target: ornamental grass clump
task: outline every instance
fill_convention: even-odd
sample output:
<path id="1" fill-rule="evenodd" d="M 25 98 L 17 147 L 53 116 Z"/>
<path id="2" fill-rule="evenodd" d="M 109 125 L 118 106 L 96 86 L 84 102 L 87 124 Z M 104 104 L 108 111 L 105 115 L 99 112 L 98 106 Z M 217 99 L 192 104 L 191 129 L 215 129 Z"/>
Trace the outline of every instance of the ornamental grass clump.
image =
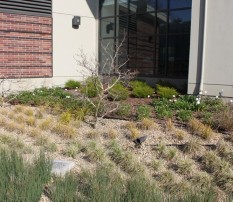
<path id="1" fill-rule="evenodd" d="M 197 135 L 203 138 L 204 139 L 210 139 L 212 138 L 214 134 L 211 128 L 210 127 L 210 126 L 203 124 L 197 119 L 196 118 L 192 118 L 188 123 L 190 129 L 192 133 Z"/>
<path id="2" fill-rule="evenodd" d="M 138 128 L 142 129 L 143 130 L 150 130 L 154 128 L 157 128 L 158 126 L 154 121 L 154 120 L 147 118 L 143 118 L 141 122 L 139 123 L 138 124 Z"/>
<path id="3" fill-rule="evenodd" d="M 43 153 L 36 159 L 30 164 L 24 161 L 21 155 L 19 155 L 15 152 L 8 152 L 4 150 L 0 150 L 0 176 L 1 180 L 0 187 L 0 195 L 1 201 L 40 201 L 41 196 L 43 192 L 45 184 L 47 184 L 50 179 L 51 175 L 51 163 L 49 159 L 47 159 Z"/>
<path id="4" fill-rule="evenodd" d="M 115 84 L 109 91 L 109 93 L 108 97 L 112 100 L 118 101 L 122 100 L 126 100 L 129 96 L 129 92 L 128 88 L 124 87 L 123 84 L 122 84 L 119 82 Z"/>
<path id="5" fill-rule="evenodd" d="M 79 81 L 74 80 L 70 79 L 72 80 L 69 80 L 66 82 L 64 87 L 67 89 L 73 89 L 80 88 L 81 84 Z"/>

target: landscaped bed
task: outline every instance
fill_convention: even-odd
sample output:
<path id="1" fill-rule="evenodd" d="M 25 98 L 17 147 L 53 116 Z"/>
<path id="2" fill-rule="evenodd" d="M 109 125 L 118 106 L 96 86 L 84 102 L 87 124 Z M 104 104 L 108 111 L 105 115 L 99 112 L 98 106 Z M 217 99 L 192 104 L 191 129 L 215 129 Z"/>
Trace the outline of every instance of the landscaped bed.
<path id="1" fill-rule="evenodd" d="M 59 88 L 43 88 L 30 92 L 23 92 L 9 97 L 11 105 L 0 108 L 0 146 L 6 151 L 15 150 L 26 161 L 33 162 L 34 157 L 43 151 L 49 159 L 61 159 L 74 161 L 76 166 L 69 175 L 64 178 L 52 176 L 43 183 L 44 191 L 43 200 L 62 201 L 159 201 L 168 200 L 172 201 L 178 200 L 191 201 L 229 201 L 233 191 L 233 136 L 232 131 L 233 125 L 232 104 L 225 104 L 219 99 L 203 96 L 199 97 L 178 95 L 176 91 L 170 91 L 166 94 L 167 88 L 161 92 L 157 89 L 149 90 L 144 96 L 139 89 L 136 95 L 131 84 L 126 98 L 122 99 L 116 98 L 117 91 L 112 92 L 112 97 L 107 96 L 103 109 L 99 110 L 98 119 L 94 126 L 91 121 L 95 109 L 87 102 L 83 100 L 81 86 L 63 89 Z M 144 136 L 144 141 L 141 145 L 136 139 Z M 99 98 L 95 94 L 91 100 L 95 102 Z M 110 111 L 112 105 L 116 110 Z M 104 113 L 105 117 L 100 118 Z M 106 113 L 107 109 L 111 113 Z"/>

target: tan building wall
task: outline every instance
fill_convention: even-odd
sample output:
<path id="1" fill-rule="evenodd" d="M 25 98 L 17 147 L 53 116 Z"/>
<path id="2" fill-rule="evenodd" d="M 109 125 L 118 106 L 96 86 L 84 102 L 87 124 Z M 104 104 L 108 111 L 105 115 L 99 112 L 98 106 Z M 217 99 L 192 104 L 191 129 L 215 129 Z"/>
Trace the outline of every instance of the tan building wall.
<path id="1" fill-rule="evenodd" d="M 208 95 L 217 96 L 221 95 L 227 97 L 233 97 L 233 56 L 232 58 L 233 50 L 233 34 L 232 19 L 233 1 L 225 0 L 197 0 L 193 1 L 192 14 L 191 40 L 190 53 L 189 78 L 188 83 L 188 93 L 198 93 L 199 90 L 206 91 Z"/>

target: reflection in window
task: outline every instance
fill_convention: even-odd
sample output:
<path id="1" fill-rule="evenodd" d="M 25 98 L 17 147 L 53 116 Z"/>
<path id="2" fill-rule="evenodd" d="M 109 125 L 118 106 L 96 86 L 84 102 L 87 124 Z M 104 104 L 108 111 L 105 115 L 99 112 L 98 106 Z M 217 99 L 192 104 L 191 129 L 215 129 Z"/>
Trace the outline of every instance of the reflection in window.
<path id="1" fill-rule="evenodd" d="M 118 57 L 118 62 L 121 63 L 129 58 L 129 62 L 127 64 L 127 68 L 138 70 L 141 75 L 155 76 L 160 77 L 166 77 L 187 78 L 188 73 L 190 37 L 191 13 L 191 8 L 192 0 L 111 0 L 101 0 L 101 12 L 102 16 L 100 20 L 100 33 L 101 41 L 110 40 L 112 44 L 117 43 L 119 44 L 124 36 L 127 36 L 121 51 L 121 56 Z M 104 57 L 100 49 L 102 61 Z"/>
<path id="2" fill-rule="evenodd" d="M 192 5 L 192 0 L 170 0 L 170 9 L 182 8 L 187 7 L 191 7 Z"/>
<path id="3" fill-rule="evenodd" d="M 191 21 L 191 10 L 183 10 L 179 11 L 171 11 L 170 14 L 170 28 L 169 26 L 170 33 L 186 33 L 190 31 Z"/>
<path id="4" fill-rule="evenodd" d="M 100 7 L 101 13 L 100 11 L 101 17 L 114 16 L 114 8 L 115 10 L 114 0 L 100 0 Z"/>

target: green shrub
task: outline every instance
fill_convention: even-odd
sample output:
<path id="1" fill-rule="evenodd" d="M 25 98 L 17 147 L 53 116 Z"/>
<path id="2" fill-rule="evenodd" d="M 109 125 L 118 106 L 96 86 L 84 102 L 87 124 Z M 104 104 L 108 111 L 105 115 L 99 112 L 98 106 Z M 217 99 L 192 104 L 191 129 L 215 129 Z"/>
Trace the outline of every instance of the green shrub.
<path id="1" fill-rule="evenodd" d="M 41 153 L 38 159 L 31 164 L 24 162 L 22 156 L 17 154 L 16 152 L 11 152 L 9 155 L 7 151 L 1 150 L 0 155 L 0 176 L 1 180 L 0 187 L 0 195 L 1 201 L 39 201 L 43 192 L 44 186 L 49 181 L 50 177 L 51 168 L 51 164 L 49 160 L 45 158 L 45 155 Z"/>
<path id="2" fill-rule="evenodd" d="M 147 105 L 142 105 L 137 107 L 136 115 L 138 120 L 142 120 L 144 118 L 149 118 L 151 114 L 151 110 L 149 106 Z"/>
<path id="3" fill-rule="evenodd" d="M 185 122 L 189 121 L 192 117 L 192 111 L 188 110 L 181 110 L 177 112 L 177 116 L 178 120 L 180 120 Z"/>
<path id="4" fill-rule="evenodd" d="M 120 100 L 126 100 L 129 96 L 129 92 L 127 88 L 125 87 L 120 83 L 116 83 L 109 91 L 109 98 L 113 100 L 119 101 Z"/>
<path id="5" fill-rule="evenodd" d="M 158 84 L 156 85 L 157 89 L 157 93 L 160 97 L 170 99 L 174 96 L 177 96 L 178 94 L 177 90 L 174 88 L 162 86 Z"/>
<path id="6" fill-rule="evenodd" d="M 65 88 L 71 89 L 80 88 L 81 84 L 79 81 L 72 80 L 68 80 L 65 84 Z"/>
<path id="7" fill-rule="evenodd" d="M 90 78 L 92 77 L 88 78 L 87 79 L 84 86 L 81 87 L 81 92 L 86 95 L 86 96 L 91 98 L 95 97 L 99 94 L 100 94 L 102 90 L 100 86 L 100 82 L 99 78 Z"/>
<path id="8" fill-rule="evenodd" d="M 117 115 L 124 116 L 130 116 L 131 115 L 131 111 L 132 109 L 131 105 L 127 104 L 124 104 L 120 105 L 120 106 L 117 111 L 116 110 Z"/>
<path id="9" fill-rule="evenodd" d="M 160 106 L 156 108 L 156 113 L 158 118 L 161 119 L 166 119 L 171 118 L 173 117 L 173 113 L 171 109 L 169 107 L 165 106 Z"/>
<path id="10" fill-rule="evenodd" d="M 144 82 L 142 81 L 133 81 L 129 83 L 131 84 L 130 85 L 132 89 L 132 93 L 134 97 L 143 98 L 145 98 L 152 95 L 154 91 L 154 89 Z"/>

